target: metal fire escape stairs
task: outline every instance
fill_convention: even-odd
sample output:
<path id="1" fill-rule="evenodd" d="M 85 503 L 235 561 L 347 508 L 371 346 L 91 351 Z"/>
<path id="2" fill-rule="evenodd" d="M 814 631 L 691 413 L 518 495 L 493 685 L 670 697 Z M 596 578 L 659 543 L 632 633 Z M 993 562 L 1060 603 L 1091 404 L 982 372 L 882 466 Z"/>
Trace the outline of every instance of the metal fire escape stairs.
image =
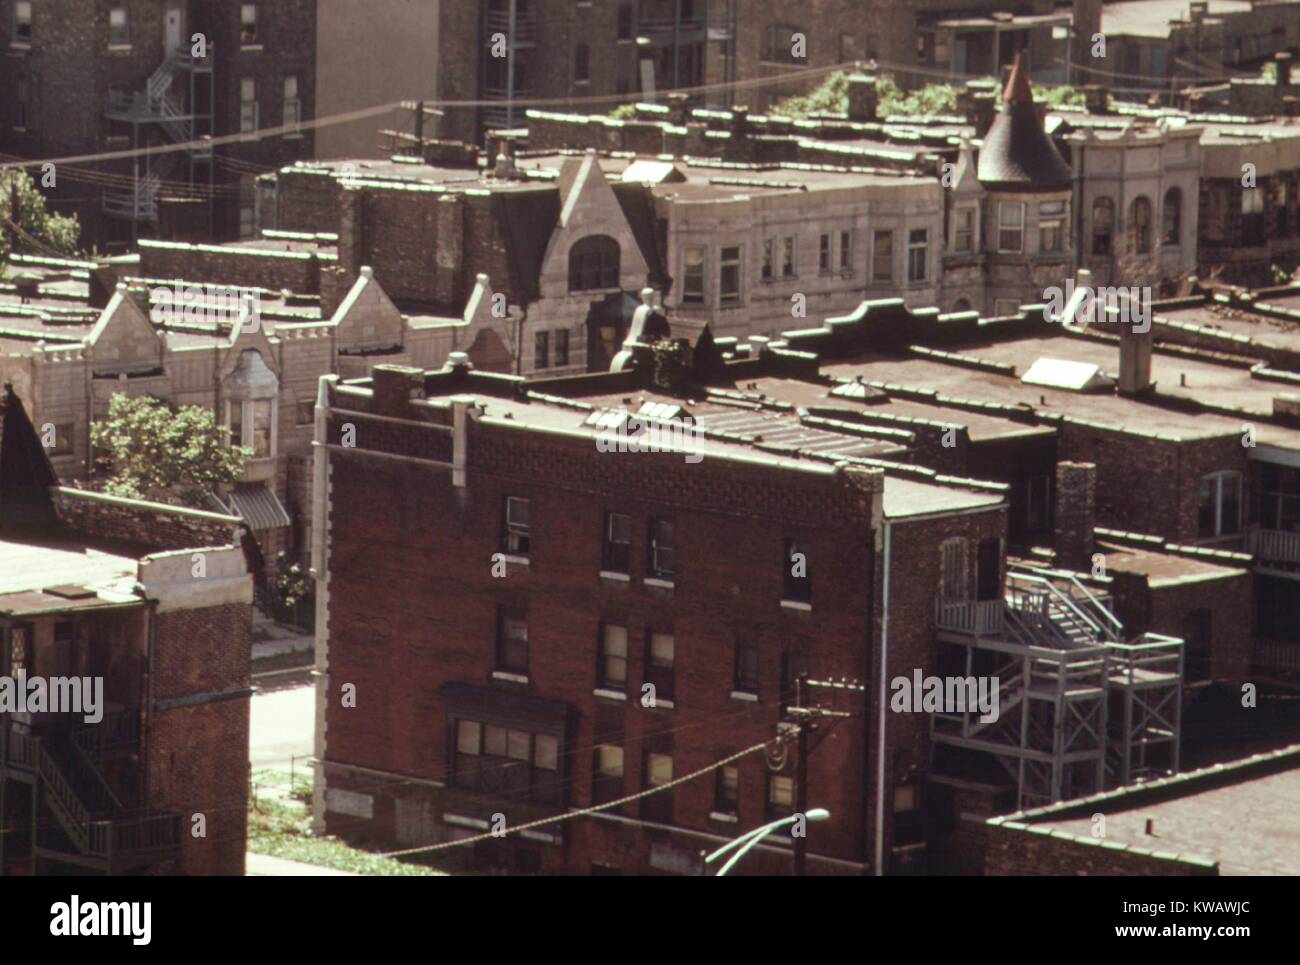
<path id="1" fill-rule="evenodd" d="M 976 708 L 932 714 L 931 729 L 933 743 L 989 756 L 1014 780 L 1019 808 L 1038 806 L 1178 772 L 1184 646 L 1179 639 L 1149 632 L 1128 641 L 1107 594 L 1085 584 L 1072 572 L 1013 562 L 1008 565 L 1002 600 L 937 600 L 936 631 L 940 645 L 968 677 L 998 678 L 998 719 L 983 723 Z"/>
<path id="2" fill-rule="evenodd" d="M 163 144 L 186 144 L 213 133 L 213 79 L 210 45 L 207 59 L 195 59 L 187 50 L 167 56 L 145 82 L 143 90 L 132 92 L 110 91 L 105 116 L 111 122 L 130 125 L 131 150 L 144 152 L 133 156 L 129 186 L 104 189 L 101 208 L 109 215 L 139 223 L 156 223 L 158 219 L 158 198 L 164 183 L 174 177 L 196 188 L 206 181 L 206 196 L 210 198 L 213 180 L 211 144 L 197 144 L 185 150 L 150 153 L 148 149 Z"/>

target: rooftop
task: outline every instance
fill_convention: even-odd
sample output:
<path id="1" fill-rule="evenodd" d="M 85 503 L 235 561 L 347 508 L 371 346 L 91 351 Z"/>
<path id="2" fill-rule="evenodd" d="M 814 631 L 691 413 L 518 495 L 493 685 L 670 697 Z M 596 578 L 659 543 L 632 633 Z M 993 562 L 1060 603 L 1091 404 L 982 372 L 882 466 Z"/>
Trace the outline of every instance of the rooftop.
<path id="1" fill-rule="evenodd" d="M 1128 0 L 1124 2 L 1107 3 L 1102 7 L 1101 32 L 1107 35 L 1132 35 L 1159 38 L 1166 38 L 1172 33 L 1174 21 L 1188 21 L 1190 17 L 1190 0 Z M 1253 5 L 1247 0 L 1207 0 L 1208 12 L 1211 17 L 1220 17 L 1225 15 L 1249 13 Z"/>
<path id="2" fill-rule="evenodd" d="M 86 609 L 141 601 L 135 590 L 138 564 L 137 559 L 97 550 L 82 542 L 41 543 L 0 540 L 0 612 L 10 616 L 19 616 L 73 609 Z"/>

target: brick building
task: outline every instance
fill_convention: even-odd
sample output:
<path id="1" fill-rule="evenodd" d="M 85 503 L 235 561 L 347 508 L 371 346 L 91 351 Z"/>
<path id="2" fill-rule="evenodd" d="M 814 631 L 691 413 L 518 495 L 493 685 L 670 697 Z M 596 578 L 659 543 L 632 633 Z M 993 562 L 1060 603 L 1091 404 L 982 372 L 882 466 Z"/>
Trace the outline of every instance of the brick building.
<path id="1" fill-rule="evenodd" d="M 243 874 L 246 839 L 249 665 L 252 588 L 242 522 L 234 517 L 111 497 L 61 486 L 18 396 L 6 385 L 0 406 L 0 668 L 5 678 L 82 679 L 103 684 L 97 706 L 86 714 L 55 708 L 5 710 L 0 725 L 0 874 Z"/>
<path id="2" fill-rule="evenodd" d="M 52 209 L 80 217 L 83 247 L 121 248 L 138 238 L 183 232 L 190 237 L 232 236 L 252 227 L 252 171 L 262 171 L 313 153 L 311 132 L 291 129 L 273 138 L 228 145 L 167 149 L 205 137 L 254 132 L 265 127 L 296 124 L 312 117 L 315 0 L 288 0 L 274 3 L 225 0 L 6 0 L 0 15 L 0 83 L 17 95 L 6 99 L 0 124 L 0 151 L 26 160 L 156 148 L 165 152 L 85 165 L 64 165 L 48 190 Z M 202 215 L 189 210 L 201 201 Z"/>

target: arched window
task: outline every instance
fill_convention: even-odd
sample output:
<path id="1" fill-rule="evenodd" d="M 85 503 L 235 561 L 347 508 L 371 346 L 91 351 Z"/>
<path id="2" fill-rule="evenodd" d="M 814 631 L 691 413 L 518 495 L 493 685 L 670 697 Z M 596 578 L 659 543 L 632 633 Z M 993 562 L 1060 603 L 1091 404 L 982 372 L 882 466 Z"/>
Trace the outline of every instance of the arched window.
<path id="1" fill-rule="evenodd" d="M 1163 203 L 1161 243 L 1167 245 L 1179 245 L 1181 236 L 1181 217 L 1182 197 L 1180 189 L 1172 186 L 1165 194 Z"/>
<path id="2" fill-rule="evenodd" d="M 618 242 L 606 235 L 592 235 L 581 239 L 571 247 L 569 259 L 569 291 L 585 291 L 618 288 L 620 269 L 620 248 Z"/>
<path id="3" fill-rule="evenodd" d="M 1151 250 L 1151 227 L 1152 213 L 1150 201 L 1144 197 L 1139 197 L 1134 200 L 1130 210 L 1129 235 L 1129 249 L 1138 254 L 1148 254 Z"/>
<path id="4" fill-rule="evenodd" d="M 1229 198 L 1228 188 L 1221 184 L 1212 184 L 1205 193 L 1205 202 L 1200 219 L 1201 231 L 1207 240 L 1223 242 L 1227 240 L 1227 233 Z"/>
<path id="5" fill-rule="evenodd" d="M 1114 222 L 1114 204 L 1111 199 L 1104 197 L 1094 200 L 1092 208 L 1092 254 L 1096 256 L 1109 256 L 1112 252 L 1112 241 Z"/>
<path id="6" fill-rule="evenodd" d="M 963 297 L 956 300 L 951 309 L 952 313 L 967 312 L 971 310 L 971 304 L 969 300 Z"/>

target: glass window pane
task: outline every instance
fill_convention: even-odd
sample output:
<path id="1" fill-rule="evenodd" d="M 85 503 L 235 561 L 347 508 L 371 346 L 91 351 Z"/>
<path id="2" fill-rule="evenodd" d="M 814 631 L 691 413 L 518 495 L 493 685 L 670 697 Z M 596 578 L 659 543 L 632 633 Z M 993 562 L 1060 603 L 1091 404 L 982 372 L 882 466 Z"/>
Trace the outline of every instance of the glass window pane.
<path id="1" fill-rule="evenodd" d="M 656 666 L 671 667 L 674 661 L 674 638 L 672 634 L 653 633 L 651 639 L 651 663 Z"/>
<path id="2" fill-rule="evenodd" d="M 506 728 L 486 724 L 483 734 L 483 745 L 484 753 L 496 756 L 505 756 L 507 744 Z"/>
<path id="3" fill-rule="evenodd" d="M 531 734 L 525 731 L 509 730 L 507 734 L 507 756 L 516 760 L 527 761 L 531 760 Z"/>
<path id="4" fill-rule="evenodd" d="M 546 735 L 537 735 L 535 739 L 534 764 L 539 768 L 550 770 L 558 770 L 558 737 Z"/>
<path id="5" fill-rule="evenodd" d="M 477 755 L 479 753 L 482 730 L 481 724 L 477 722 L 461 720 L 458 725 L 457 749 L 460 753 Z"/>

